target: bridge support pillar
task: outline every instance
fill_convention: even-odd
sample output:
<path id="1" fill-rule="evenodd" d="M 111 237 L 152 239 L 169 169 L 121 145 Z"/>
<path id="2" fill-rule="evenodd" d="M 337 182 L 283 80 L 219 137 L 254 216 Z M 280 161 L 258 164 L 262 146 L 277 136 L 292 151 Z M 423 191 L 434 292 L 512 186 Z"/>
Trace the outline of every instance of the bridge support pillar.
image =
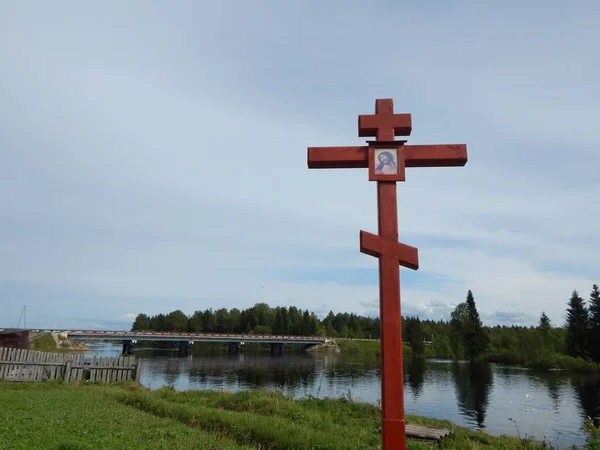
<path id="1" fill-rule="evenodd" d="M 299 352 L 306 352 L 307 350 L 308 349 L 314 346 L 314 344 L 297 344 L 296 347 L 296 351 Z"/>
<path id="2" fill-rule="evenodd" d="M 237 342 L 231 342 L 229 343 L 228 344 L 228 354 L 230 355 L 234 355 L 239 354 L 241 347 L 241 343 Z"/>
<path id="3" fill-rule="evenodd" d="M 270 350 L 271 356 L 281 356 L 283 352 L 283 343 L 271 343 L 270 346 Z"/>
<path id="4" fill-rule="evenodd" d="M 179 344 L 178 355 L 181 356 L 188 356 L 190 351 L 190 346 L 189 341 L 180 341 Z"/>
<path id="5" fill-rule="evenodd" d="M 124 340 L 123 343 L 122 351 L 122 355 L 129 355 L 131 354 L 133 350 L 134 344 L 132 340 Z"/>

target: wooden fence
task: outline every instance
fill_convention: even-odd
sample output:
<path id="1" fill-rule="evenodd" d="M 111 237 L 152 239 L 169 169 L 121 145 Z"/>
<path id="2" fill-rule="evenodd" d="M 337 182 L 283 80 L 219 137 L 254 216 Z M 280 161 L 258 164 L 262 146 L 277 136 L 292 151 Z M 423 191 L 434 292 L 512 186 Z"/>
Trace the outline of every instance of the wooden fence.
<path id="1" fill-rule="evenodd" d="M 100 382 L 104 383 L 131 380 L 139 381 L 141 373 L 141 363 L 132 356 L 113 358 L 94 356 L 91 360 L 84 361 L 84 354 L 76 354 L 51 353 L 11 348 L 0 348 L 0 380 L 17 381 L 40 381 L 61 379 L 65 382 L 76 381 Z"/>

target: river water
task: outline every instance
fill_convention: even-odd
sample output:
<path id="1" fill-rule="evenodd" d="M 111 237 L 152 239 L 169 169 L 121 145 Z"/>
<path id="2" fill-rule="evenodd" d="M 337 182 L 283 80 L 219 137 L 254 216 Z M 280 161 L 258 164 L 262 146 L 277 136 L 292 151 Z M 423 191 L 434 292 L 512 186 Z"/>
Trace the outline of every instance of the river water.
<path id="1" fill-rule="evenodd" d="M 405 413 L 447 420 L 472 429 L 482 429 L 489 433 L 528 436 L 545 439 L 558 448 L 583 444 L 584 438 L 579 430 L 585 417 L 599 418 L 600 405 L 600 377 L 579 375 L 572 376 L 557 372 L 537 373 L 526 369 L 493 365 L 472 366 L 468 364 L 448 361 L 427 360 L 422 362 L 404 362 Z M 361 356 L 315 355 L 308 353 L 286 354 L 272 357 L 268 354 L 252 354 L 226 355 L 220 354 L 177 357 L 175 353 L 163 350 L 139 350 L 135 354 L 143 359 L 142 384 L 152 389 L 170 385 L 178 390 L 203 389 L 235 391 L 257 389 L 276 389 L 298 398 L 309 396 L 338 398 L 344 395 L 356 400 L 378 403 L 380 399 L 380 366 L 377 358 Z M 118 356 L 122 348 L 121 344 L 101 343 L 86 343 L 95 354 L 103 356 Z"/>

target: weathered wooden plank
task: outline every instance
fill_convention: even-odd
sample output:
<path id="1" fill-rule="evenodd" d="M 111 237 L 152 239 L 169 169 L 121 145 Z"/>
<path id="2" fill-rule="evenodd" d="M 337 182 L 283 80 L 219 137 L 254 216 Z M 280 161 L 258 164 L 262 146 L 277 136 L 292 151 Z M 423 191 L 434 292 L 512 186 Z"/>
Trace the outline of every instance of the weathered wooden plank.
<path id="1" fill-rule="evenodd" d="M 119 368 L 120 366 L 119 372 L 117 377 L 117 381 L 124 381 L 126 378 L 127 369 L 126 369 L 128 365 L 128 358 L 126 357 L 123 357 L 119 358 Z"/>
<path id="2" fill-rule="evenodd" d="M 107 383 L 114 381 L 113 379 L 115 371 L 113 368 L 115 364 L 115 359 L 109 359 L 111 360 L 107 360 L 107 367 L 109 368 L 107 371 Z"/>
<path id="3" fill-rule="evenodd" d="M 125 361 L 123 357 L 119 357 L 116 361 L 116 366 L 119 368 L 116 370 L 115 377 L 115 381 L 118 382 L 122 380 L 123 372 L 121 368 L 125 366 Z"/>
<path id="4" fill-rule="evenodd" d="M 56 379 L 56 373 L 57 365 L 53 364 L 49 366 L 49 374 L 48 379 L 52 380 Z M 55 363 L 56 361 L 56 355 L 54 354 L 49 354 L 48 357 L 48 362 Z"/>
<path id="5" fill-rule="evenodd" d="M 101 365 L 102 365 L 101 374 L 101 380 L 100 378 L 101 383 L 105 383 L 106 382 L 107 372 L 106 368 L 107 358 L 103 358 Z"/>
<path id="6" fill-rule="evenodd" d="M 79 368 L 77 370 L 77 376 L 76 380 L 80 382 L 81 380 L 82 382 L 83 374 L 84 370 L 81 367 L 81 363 L 84 362 L 79 359 L 81 358 L 75 358 L 75 359 L 73 362 L 75 365 L 76 363 Z M 83 355 L 78 355 L 81 356 Z"/>
<path id="7" fill-rule="evenodd" d="M 438 440 L 446 436 L 450 435 L 452 431 L 448 429 L 437 428 L 421 425 L 410 424 L 406 424 L 406 436 L 410 438 L 422 439 L 427 440 Z"/>
<path id="8" fill-rule="evenodd" d="M 85 363 L 83 354 L 79 354 L 77 359 L 78 363 L 79 364 L 83 366 Z M 87 368 L 85 365 L 86 369 L 80 369 L 81 371 L 81 375 L 80 380 L 82 381 L 84 380 Z"/>
<path id="9" fill-rule="evenodd" d="M 140 381 L 142 369 L 142 359 L 138 357 L 137 362 L 135 365 L 135 380 L 138 384 Z"/>
<path id="10" fill-rule="evenodd" d="M 35 369 L 34 375 L 34 379 L 33 381 L 37 382 L 42 381 L 44 372 L 44 366 L 37 365 Z M 38 361 L 38 365 L 41 358 L 41 356 L 38 351 L 37 353 L 36 351 L 36 360 Z"/>
<path id="11" fill-rule="evenodd" d="M 45 380 L 49 379 L 51 370 L 51 367 L 47 366 L 42 366 L 42 379 Z M 49 362 L 51 354 L 47 353 L 43 353 L 41 356 L 41 362 L 45 363 Z"/>
<path id="12" fill-rule="evenodd" d="M 98 358 L 97 355 L 94 355 L 90 363 L 90 382 L 95 382 L 96 376 L 96 368 L 95 368 L 97 361 Z"/>
<path id="13" fill-rule="evenodd" d="M 0 348 L 0 361 L 7 359 L 8 355 L 8 349 L 6 348 Z M 4 374 L 6 366 L 5 365 L 0 363 L 0 380 L 4 379 Z"/>
<path id="14" fill-rule="evenodd" d="M 107 383 L 109 380 L 110 372 L 109 365 L 110 367 L 110 362 L 109 358 L 105 357 L 103 365 L 103 377 L 102 381 L 103 383 Z"/>
<path id="15" fill-rule="evenodd" d="M 31 381 L 32 375 L 32 371 L 34 367 L 33 364 L 32 366 L 34 356 L 33 352 L 28 351 L 26 354 L 26 364 L 25 364 L 21 366 L 22 376 L 22 381 Z"/>
<path id="16" fill-rule="evenodd" d="M 71 381 L 72 369 L 71 365 L 71 361 L 67 361 L 65 364 L 64 374 L 63 379 L 65 383 L 67 383 Z"/>
<path id="17" fill-rule="evenodd" d="M 111 381 L 115 382 L 117 379 L 119 370 L 120 362 L 120 358 L 117 358 L 112 361 L 112 365 L 113 369 L 112 370 L 112 374 Z"/>
<path id="18" fill-rule="evenodd" d="M 22 380 L 22 372 L 21 368 L 22 368 L 21 364 L 20 364 L 24 357 L 22 349 L 19 349 L 19 353 L 18 358 L 15 362 L 15 365 L 14 370 L 12 374 L 12 380 L 18 382 Z"/>

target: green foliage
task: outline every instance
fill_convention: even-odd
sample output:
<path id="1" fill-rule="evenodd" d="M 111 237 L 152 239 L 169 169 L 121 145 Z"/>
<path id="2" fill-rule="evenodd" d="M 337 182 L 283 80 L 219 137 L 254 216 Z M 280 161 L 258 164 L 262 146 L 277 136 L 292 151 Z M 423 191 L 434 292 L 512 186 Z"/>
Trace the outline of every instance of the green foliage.
<path id="1" fill-rule="evenodd" d="M 600 291 L 598 285 L 594 284 L 590 293 L 589 308 L 589 343 L 591 350 L 591 356 L 595 362 L 600 363 Z"/>
<path id="2" fill-rule="evenodd" d="M 359 340 L 337 339 L 336 341 L 340 349 L 341 354 L 355 354 L 380 355 L 380 340 Z M 405 347 L 405 353 L 406 351 L 406 345 Z"/>
<path id="3" fill-rule="evenodd" d="M 0 404 L 7 406 L 0 409 L 0 449 L 60 448 L 67 449 L 125 448 L 130 449 L 214 449 L 227 450 L 258 449 L 263 450 L 292 449 L 368 450 L 381 448 L 381 411 L 377 406 L 353 401 L 350 396 L 334 399 L 308 398 L 296 401 L 279 392 L 245 391 L 234 393 L 211 391 L 196 391 L 178 392 L 170 387 L 152 391 L 127 383 L 119 385 L 90 385 L 82 386 L 53 383 L 0 383 Z M 519 449 L 541 450 L 548 447 L 536 441 L 503 436 L 497 437 L 456 427 L 449 422 L 408 415 L 406 423 L 449 428 L 454 433 L 443 441 L 443 448 L 448 450 Z M 411 450 L 439 448 L 437 444 L 409 440 L 407 448 Z"/>
<path id="4" fill-rule="evenodd" d="M 600 428 L 594 423 L 593 419 L 588 417 L 581 428 L 581 431 L 587 435 L 586 442 L 586 449 L 591 450 L 600 450 Z"/>
<path id="5" fill-rule="evenodd" d="M 452 318 L 450 323 L 451 329 L 452 345 L 455 355 L 464 356 L 472 361 L 474 361 L 485 353 L 488 345 L 488 337 L 485 331 L 477 310 L 472 292 L 468 290 L 466 302 L 459 304 L 452 313 Z"/>
<path id="6" fill-rule="evenodd" d="M 568 319 L 565 327 L 553 327 L 549 318 L 543 311 L 537 327 L 509 326 L 483 327 L 471 290 L 467 295 L 466 301 L 459 304 L 451 314 L 451 321 L 436 321 L 402 316 L 401 324 L 404 341 L 404 355 L 440 359 L 485 359 L 490 362 L 525 366 L 542 370 L 555 369 L 564 369 L 588 372 L 600 371 L 600 332 L 600 291 L 595 284 L 590 295 L 589 313 L 582 299 L 575 291 L 569 302 Z M 374 339 L 371 341 L 338 341 L 342 353 L 366 353 L 378 356 L 380 349 L 380 322 L 378 318 L 366 317 L 348 313 L 334 313 L 330 311 L 321 321 L 314 313 L 291 306 L 271 308 L 263 302 L 244 310 L 228 309 L 197 311 L 186 318 L 180 310 L 150 317 L 140 313 L 136 318 L 131 330 L 174 331 L 182 327 L 189 332 L 297 335 L 318 335 L 341 339 Z"/>
<path id="7" fill-rule="evenodd" d="M 546 333 L 551 329 L 550 319 L 548 317 L 544 312 L 541 313 L 538 329 L 539 330 Z"/>
<path id="8" fill-rule="evenodd" d="M 412 357 L 424 357 L 424 335 L 423 328 L 421 322 L 418 317 L 414 318 L 409 317 L 405 319 L 406 341 L 410 345 Z"/>
<path id="9" fill-rule="evenodd" d="M 312 336 L 317 335 L 325 335 L 331 337 L 354 338 L 379 338 L 379 319 L 344 313 L 333 314 L 331 311 L 321 322 L 313 312 L 299 309 L 293 306 L 272 308 L 264 303 L 258 303 L 252 307 L 241 311 L 236 308 L 229 310 L 223 308 L 216 311 L 210 309 L 195 312 L 189 317 L 179 310 L 166 314 L 160 314 L 150 317 L 145 314 L 138 314 L 131 328 L 132 331 L 183 331 L 201 333 L 228 333 L 294 335 Z"/>
<path id="10" fill-rule="evenodd" d="M 589 314 L 584 301 L 575 289 L 572 294 L 567 311 L 566 334 L 566 350 L 568 355 L 574 357 L 586 358 L 589 354 L 588 342 L 589 334 Z"/>
<path id="11" fill-rule="evenodd" d="M 20 450 L 37 449 L 145 449 L 207 449 L 214 448 L 232 450 L 257 448 L 238 444 L 232 440 L 214 433 L 200 432 L 181 423 L 174 419 L 158 417 L 127 406 L 106 395 L 111 392 L 128 392 L 121 388 L 99 389 L 99 386 L 77 386 L 54 383 L 0 383 L 0 442 L 0 449 Z"/>

